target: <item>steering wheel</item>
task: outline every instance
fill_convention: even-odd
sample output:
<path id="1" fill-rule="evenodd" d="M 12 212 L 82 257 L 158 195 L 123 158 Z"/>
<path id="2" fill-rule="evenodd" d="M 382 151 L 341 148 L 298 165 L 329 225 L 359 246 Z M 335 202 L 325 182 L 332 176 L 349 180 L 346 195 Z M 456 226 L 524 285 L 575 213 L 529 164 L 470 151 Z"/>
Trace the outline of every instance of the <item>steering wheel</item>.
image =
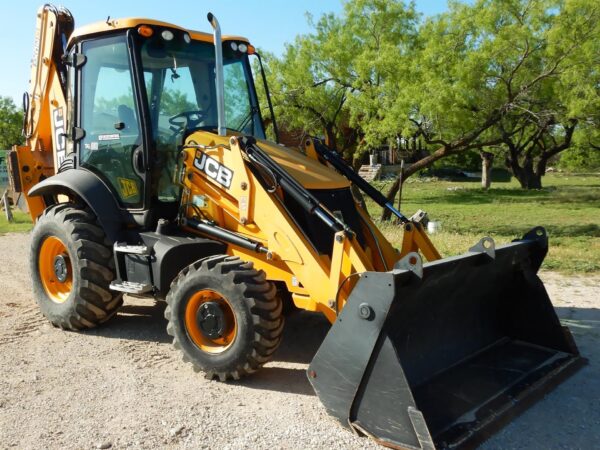
<path id="1" fill-rule="evenodd" d="M 168 122 L 172 125 L 171 129 L 174 133 L 178 133 L 185 128 L 195 128 L 199 124 L 200 124 L 207 114 L 204 110 L 191 110 L 189 111 L 184 111 L 174 115 L 168 118 Z M 184 120 L 177 120 L 182 119 Z"/>

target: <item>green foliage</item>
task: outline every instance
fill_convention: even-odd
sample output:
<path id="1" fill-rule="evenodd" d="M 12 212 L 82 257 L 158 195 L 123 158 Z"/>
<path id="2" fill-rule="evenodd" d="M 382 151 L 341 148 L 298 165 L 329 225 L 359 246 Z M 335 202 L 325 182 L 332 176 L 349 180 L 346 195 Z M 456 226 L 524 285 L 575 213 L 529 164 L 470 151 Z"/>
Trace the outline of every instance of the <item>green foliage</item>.
<path id="1" fill-rule="evenodd" d="M 225 112 L 225 120 L 227 127 L 241 131 L 247 127 L 251 119 L 250 102 L 248 95 L 248 90 L 244 70 L 241 63 L 234 63 L 225 66 L 224 78 Z"/>
<path id="2" fill-rule="evenodd" d="M 560 153 L 574 146 L 577 142 L 590 141 L 600 125 L 598 88 L 600 81 L 598 70 L 600 46 L 600 3 L 577 0 L 561 1 L 539 1 L 531 11 L 524 9 L 523 17 L 535 24 L 526 28 L 531 31 L 524 35 L 522 60 L 527 61 L 530 72 L 538 74 L 531 85 L 519 95 L 518 100 L 504 115 L 498 126 L 501 138 L 507 149 L 507 162 L 523 186 L 527 188 L 539 188 L 549 160 Z"/>
<path id="3" fill-rule="evenodd" d="M 268 78 L 278 121 L 287 129 L 300 129 L 307 133 L 326 137 L 331 146 L 341 151 L 348 150 L 353 151 L 360 142 L 366 145 L 380 144 L 384 140 L 378 133 L 370 133 L 371 138 L 362 139 L 365 130 L 358 123 L 378 121 L 381 109 L 376 100 L 380 96 L 384 75 L 396 71 L 406 63 L 409 52 L 405 47 L 410 47 L 414 41 L 417 19 L 413 5 L 407 6 L 401 2 L 381 0 L 354 0 L 345 4 L 343 17 L 327 14 L 315 21 L 309 15 L 309 20 L 314 30 L 311 34 L 298 36 L 294 42 L 287 45 L 284 55 L 280 59 L 264 54 L 268 67 Z M 398 60 L 398 53 L 407 55 L 402 60 Z"/>
<path id="4" fill-rule="evenodd" d="M 600 149 L 599 149 L 577 145 L 570 150 L 562 155 L 559 161 L 558 166 L 563 169 L 573 172 L 579 172 L 600 171 Z"/>
<path id="5" fill-rule="evenodd" d="M 9 150 L 14 145 L 23 143 L 23 138 L 21 133 L 23 116 L 21 111 L 17 109 L 13 101 L 10 97 L 0 97 L 0 150 Z"/>
<path id="6" fill-rule="evenodd" d="M 160 112 L 165 115 L 170 116 L 186 111 L 193 111 L 198 109 L 197 105 L 189 101 L 187 94 L 176 89 L 166 87 L 161 91 L 160 108 Z M 118 97 L 108 98 L 100 97 L 95 99 L 94 104 L 94 110 L 96 114 L 101 113 L 108 114 L 117 117 L 117 109 L 119 105 L 124 105 L 135 111 L 134 98 L 130 87 L 130 93 L 122 95 Z"/>

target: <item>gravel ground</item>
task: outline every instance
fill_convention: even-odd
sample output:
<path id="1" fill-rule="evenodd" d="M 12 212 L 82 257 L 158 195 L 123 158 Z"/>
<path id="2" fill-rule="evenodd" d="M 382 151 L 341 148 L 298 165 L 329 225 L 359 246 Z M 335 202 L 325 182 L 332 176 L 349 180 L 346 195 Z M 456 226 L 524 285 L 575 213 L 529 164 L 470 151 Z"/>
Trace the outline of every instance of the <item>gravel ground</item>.
<path id="1" fill-rule="evenodd" d="M 151 301 L 128 298 L 122 312 L 104 327 L 80 333 L 59 331 L 48 324 L 38 311 L 31 294 L 27 263 L 29 238 L 24 233 L 0 236 L 0 388 L 0 448 L 36 449 L 41 448 L 236 448 L 381 448 L 365 438 L 355 437 L 326 414 L 306 379 L 305 370 L 328 326 L 319 316 L 297 315 L 288 319 L 284 340 L 273 361 L 253 377 L 236 383 L 209 382 L 183 363 L 165 331 L 164 307 Z M 583 355 L 591 359 L 588 365 L 483 445 L 487 449 L 600 448 L 600 277 L 567 277 L 547 272 L 542 275 L 561 318 L 572 330 Z"/>

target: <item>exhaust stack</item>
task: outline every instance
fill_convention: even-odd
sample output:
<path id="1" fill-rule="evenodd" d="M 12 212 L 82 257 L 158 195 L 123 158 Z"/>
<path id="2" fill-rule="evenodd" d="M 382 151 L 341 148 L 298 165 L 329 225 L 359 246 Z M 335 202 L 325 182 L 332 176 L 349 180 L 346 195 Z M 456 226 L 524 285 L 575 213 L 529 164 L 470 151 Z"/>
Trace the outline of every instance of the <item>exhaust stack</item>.
<path id="1" fill-rule="evenodd" d="M 208 13 L 207 18 L 214 30 L 215 60 L 216 84 L 217 113 L 218 123 L 218 136 L 226 136 L 224 100 L 224 90 L 223 67 L 222 45 L 221 30 L 219 23 L 215 16 L 211 13 Z"/>

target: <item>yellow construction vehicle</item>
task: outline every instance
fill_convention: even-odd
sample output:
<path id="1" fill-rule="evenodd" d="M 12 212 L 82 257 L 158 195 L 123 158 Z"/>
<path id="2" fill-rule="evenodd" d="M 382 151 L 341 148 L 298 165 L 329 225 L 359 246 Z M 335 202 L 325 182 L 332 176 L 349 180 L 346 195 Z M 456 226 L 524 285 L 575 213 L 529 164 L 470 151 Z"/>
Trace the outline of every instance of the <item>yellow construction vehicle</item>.
<path id="1" fill-rule="evenodd" d="M 266 139 L 250 63 L 257 50 L 243 37 L 222 36 L 215 16 L 208 14 L 212 35 L 148 19 L 111 19 L 75 30 L 73 18 L 66 9 L 45 5 L 38 12 L 30 89 L 24 100 L 26 145 L 14 148 L 9 157 L 12 187 L 25 194 L 35 226 L 31 238 L 30 267 L 35 298 L 43 314 L 55 325 L 73 331 L 103 324 L 118 312 L 124 293 L 167 301 L 168 332 L 186 360 L 209 377 L 223 381 L 251 374 L 271 359 L 281 340 L 284 323 L 281 304 L 287 300 L 299 308 L 324 314 L 333 325 L 306 372 L 322 403 L 343 425 L 395 448 L 452 448 L 477 442 L 583 363 L 568 330 L 561 326 L 537 272 L 547 251 L 547 235 L 541 226 L 508 245 L 497 247 L 486 237 L 461 256 L 442 259 L 424 232 L 423 215 L 406 218 L 319 140 L 308 138 L 300 148 L 287 148 Z M 352 184 L 396 216 L 404 232 L 402 247 L 395 250 L 351 195 Z M 270 120 L 278 131 L 269 101 Z"/>

